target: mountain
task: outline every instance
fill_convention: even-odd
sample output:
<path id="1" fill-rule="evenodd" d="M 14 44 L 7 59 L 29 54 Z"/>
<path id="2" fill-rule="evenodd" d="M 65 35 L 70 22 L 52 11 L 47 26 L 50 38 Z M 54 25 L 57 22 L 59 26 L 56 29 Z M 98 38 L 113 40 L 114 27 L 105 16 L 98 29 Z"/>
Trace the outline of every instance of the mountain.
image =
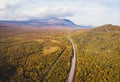
<path id="1" fill-rule="evenodd" d="M 0 21 L 0 26 L 3 25 L 17 25 L 30 26 L 40 27 L 53 26 L 59 26 L 66 27 L 79 28 L 89 28 L 92 26 L 87 26 L 77 25 L 70 20 L 66 19 L 62 19 L 51 17 L 53 18 L 43 19 L 35 19 L 24 21 L 10 21 L 12 20 L 8 21 Z"/>

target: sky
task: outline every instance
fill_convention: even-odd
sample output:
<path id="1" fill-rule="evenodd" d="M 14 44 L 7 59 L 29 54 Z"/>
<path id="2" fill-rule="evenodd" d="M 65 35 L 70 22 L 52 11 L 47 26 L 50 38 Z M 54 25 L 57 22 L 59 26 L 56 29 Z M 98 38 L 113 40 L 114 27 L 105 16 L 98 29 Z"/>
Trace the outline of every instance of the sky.
<path id="1" fill-rule="evenodd" d="M 64 18 L 69 19 L 75 23 L 81 25 L 98 25 L 109 24 L 120 25 L 120 0 L 0 0 L 0 20 L 22 20 L 39 19 L 49 18 L 51 17 Z"/>

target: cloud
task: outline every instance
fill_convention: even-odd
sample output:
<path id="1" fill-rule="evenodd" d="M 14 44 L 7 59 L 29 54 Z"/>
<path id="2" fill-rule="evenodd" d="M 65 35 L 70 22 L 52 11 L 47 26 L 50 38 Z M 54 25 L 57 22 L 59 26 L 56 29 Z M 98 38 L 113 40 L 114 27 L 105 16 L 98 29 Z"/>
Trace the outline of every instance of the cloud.
<path id="1" fill-rule="evenodd" d="M 33 8 L 25 10 L 19 9 L 19 4 L 22 2 L 17 1 L 15 2 L 10 3 L 12 4 L 7 5 L 7 1 L 6 3 L 3 3 L 5 7 L 2 7 L 1 5 L 0 9 L 1 7 L 0 14 L 0 19 L 15 20 L 22 20 L 26 19 L 27 21 L 27 19 L 36 18 L 41 18 L 56 17 L 66 17 L 73 16 L 75 12 L 75 10 L 71 10 L 70 8 L 64 8 L 58 7 L 50 8 L 46 6 L 38 7 Z M 17 6 L 17 8 L 13 8 L 16 7 Z M 9 6 L 11 7 L 8 7 Z"/>
<path id="2" fill-rule="evenodd" d="M 0 0 L 0 20 L 15 20 L 20 18 L 18 17 L 17 16 L 18 13 L 15 12 L 19 9 L 20 6 L 21 8 L 22 4 L 27 0 Z M 22 19 L 22 18 L 21 17 L 21 19 Z"/>
<path id="3" fill-rule="evenodd" d="M 2 10 L 14 8 L 17 6 L 19 6 L 24 2 L 27 0 L 0 0 L 0 10 Z"/>
<path id="4" fill-rule="evenodd" d="M 28 18 L 33 17 L 47 18 L 50 17 L 64 17 L 73 16 L 75 12 L 74 10 L 71 10 L 67 8 L 57 8 L 57 7 L 50 9 L 52 8 L 44 7 L 39 7 L 41 8 L 37 8 L 30 11 L 26 11 L 25 14 L 27 14 Z M 34 11 L 34 12 L 33 13 L 33 11 Z"/>
<path id="5" fill-rule="evenodd" d="M 120 10 L 119 12 L 120 6 L 120 0 L 90 0 L 92 1 L 86 0 L 52 0 L 18 0 L 0 0 L 0 20 L 26 20 L 36 18 L 46 18 L 51 17 L 66 18 L 70 19 L 76 23 L 79 24 L 92 24 L 96 25 L 108 23 L 116 24 L 120 25 L 119 20 L 120 22 Z"/>

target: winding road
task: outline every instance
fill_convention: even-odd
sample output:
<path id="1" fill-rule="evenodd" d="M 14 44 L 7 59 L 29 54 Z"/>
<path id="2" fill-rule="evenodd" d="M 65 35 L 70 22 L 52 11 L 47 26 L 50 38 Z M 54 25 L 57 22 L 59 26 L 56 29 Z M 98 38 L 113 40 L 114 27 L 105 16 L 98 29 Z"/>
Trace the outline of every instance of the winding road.
<path id="1" fill-rule="evenodd" d="M 71 65 L 69 76 L 67 82 L 73 82 L 75 77 L 76 65 L 76 51 L 75 46 L 71 38 L 69 37 L 71 36 L 68 36 L 68 40 L 71 42 L 73 49 L 73 55 Z"/>

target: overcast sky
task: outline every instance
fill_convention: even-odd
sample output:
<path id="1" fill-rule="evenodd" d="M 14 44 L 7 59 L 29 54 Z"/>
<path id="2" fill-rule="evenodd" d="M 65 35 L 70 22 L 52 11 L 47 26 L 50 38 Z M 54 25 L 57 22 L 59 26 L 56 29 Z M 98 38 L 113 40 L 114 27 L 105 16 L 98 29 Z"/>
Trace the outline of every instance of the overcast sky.
<path id="1" fill-rule="evenodd" d="M 65 18 L 72 20 L 74 23 L 82 25 L 94 25 L 111 24 L 120 25 L 120 0 L 0 0 L 0 20 L 22 20 L 37 19 L 35 18 L 39 19 L 52 17 Z"/>

